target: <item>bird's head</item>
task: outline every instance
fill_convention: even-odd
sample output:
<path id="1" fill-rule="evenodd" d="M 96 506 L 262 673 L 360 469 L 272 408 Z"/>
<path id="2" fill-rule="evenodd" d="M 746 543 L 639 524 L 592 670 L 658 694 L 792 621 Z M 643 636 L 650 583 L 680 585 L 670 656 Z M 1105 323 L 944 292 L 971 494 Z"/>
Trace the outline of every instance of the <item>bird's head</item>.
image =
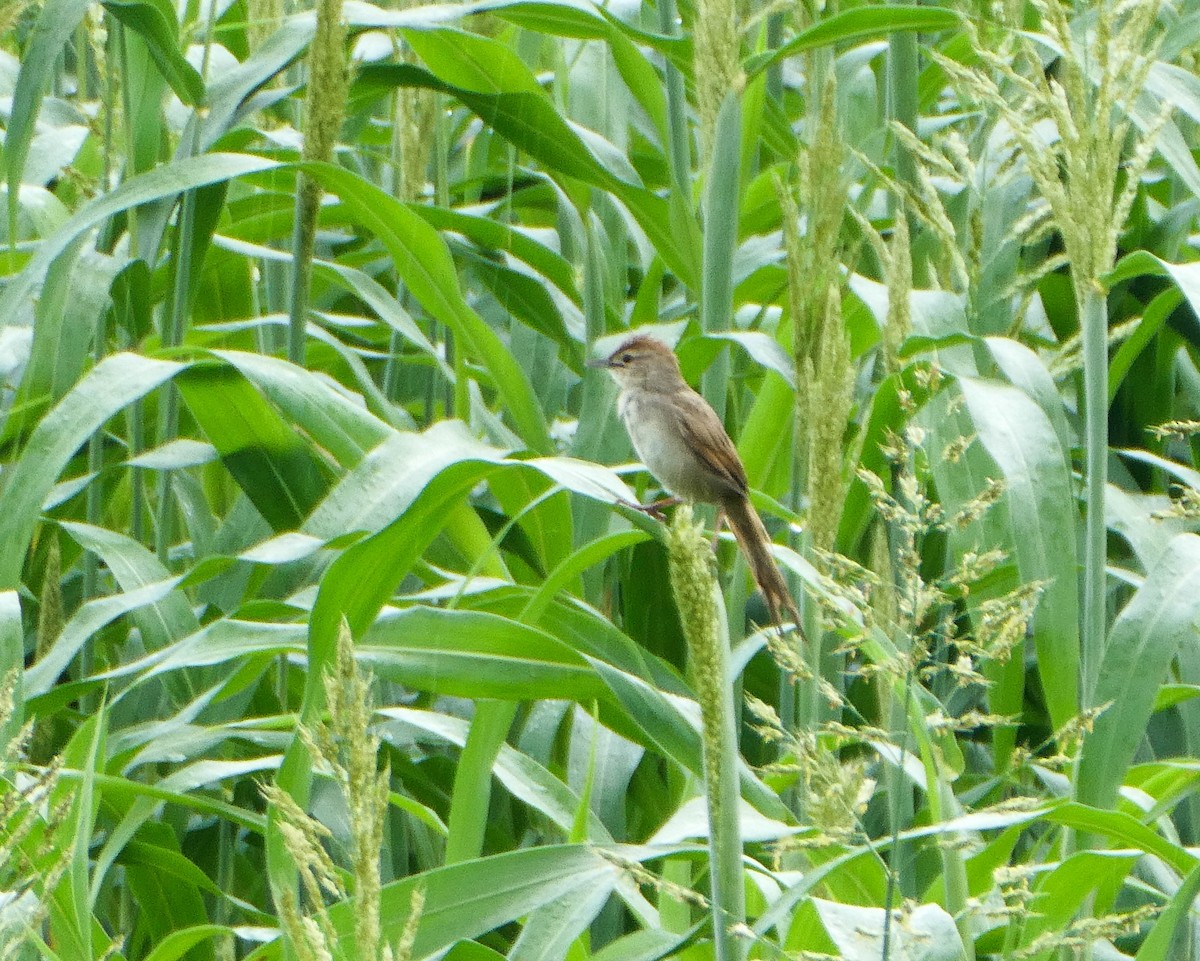
<path id="1" fill-rule="evenodd" d="M 635 335 L 626 339 L 607 357 L 589 362 L 589 366 L 607 369 L 623 389 L 632 388 L 662 391 L 677 389 L 682 379 L 678 361 L 672 350 L 663 342 L 647 335 Z"/>

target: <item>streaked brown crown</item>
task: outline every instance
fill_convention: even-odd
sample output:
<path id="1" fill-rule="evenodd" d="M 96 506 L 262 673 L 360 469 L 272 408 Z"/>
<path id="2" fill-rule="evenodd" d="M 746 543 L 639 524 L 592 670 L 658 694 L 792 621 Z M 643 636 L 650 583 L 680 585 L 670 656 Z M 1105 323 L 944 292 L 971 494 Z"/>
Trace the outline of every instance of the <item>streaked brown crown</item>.
<path id="1" fill-rule="evenodd" d="M 625 367 L 644 358 L 656 358 L 667 359 L 678 370 L 678 361 L 673 352 L 665 343 L 651 336 L 638 334 L 627 338 L 607 358 L 606 366 L 613 368 Z"/>
<path id="2" fill-rule="evenodd" d="M 593 362 L 593 366 L 607 368 L 623 389 L 635 388 L 657 392 L 671 392 L 686 387 L 674 352 L 664 343 L 650 336 L 638 334 L 627 338 L 604 360 Z"/>

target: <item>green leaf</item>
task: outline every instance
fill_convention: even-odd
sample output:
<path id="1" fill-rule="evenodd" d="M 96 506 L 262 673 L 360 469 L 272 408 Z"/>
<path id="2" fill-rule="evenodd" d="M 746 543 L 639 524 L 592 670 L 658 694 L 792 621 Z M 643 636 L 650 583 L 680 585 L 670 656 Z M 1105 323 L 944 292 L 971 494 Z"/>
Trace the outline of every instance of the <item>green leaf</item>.
<path id="1" fill-rule="evenodd" d="M 543 814 L 566 834 L 572 829 L 579 800 L 575 792 L 544 767 L 526 754 L 507 744 L 501 744 L 492 772 L 498 781 L 513 797 Z M 396 707 L 379 709 L 378 714 L 392 720 L 383 733 L 409 729 L 462 748 L 467 743 L 468 725 L 464 720 L 435 712 Z M 589 813 L 587 821 L 590 840 L 606 844 L 613 839 L 594 813 Z"/>
<path id="2" fill-rule="evenodd" d="M 84 548 L 100 557 L 124 592 L 134 592 L 144 588 L 155 588 L 168 582 L 170 574 L 151 551 L 120 532 L 76 522 L 62 522 L 60 526 Z M 164 594 L 161 599 L 147 602 L 131 608 L 147 647 L 156 650 L 195 631 L 199 624 L 185 595 L 177 588 Z"/>
<path id="3" fill-rule="evenodd" d="M 141 36 L 163 77 L 182 102 L 190 106 L 197 106 L 203 101 L 205 94 L 204 84 L 199 74 L 179 50 L 178 30 L 173 7 L 169 2 L 150 0 L 104 0 L 104 7 L 125 26 Z"/>
<path id="4" fill-rule="evenodd" d="M 962 942 L 951 916 L 939 905 L 925 904 L 914 907 L 907 916 L 903 925 L 892 924 L 889 957 L 902 961 L 956 961 L 964 956 Z M 844 904 L 813 897 L 812 902 L 826 932 L 838 949 L 840 956 L 848 961 L 866 961 L 880 957 L 884 938 L 884 920 L 887 912 L 881 908 Z"/>
<path id="5" fill-rule="evenodd" d="M 632 676 L 592 657 L 586 659 L 593 666 L 618 700 L 629 723 L 637 728 L 642 741 L 699 778 L 703 777 L 698 709 L 694 701 L 683 702 L 677 697 L 669 697 L 640 678 Z M 743 762 L 740 776 L 742 795 L 761 813 L 779 820 L 790 820 L 790 813 L 777 796 L 753 774 Z"/>
<path id="6" fill-rule="evenodd" d="M 868 5 L 840 12 L 822 19 L 814 26 L 802 31 L 778 49 L 751 57 L 745 64 L 746 74 L 751 77 L 775 64 L 802 52 L 849 41 L 881 36 L 898 31 L 912 31 L 929 32 L 952 29 L 960 25 L 960 15 L 952 9 L 929 6 Z"/>
<path id="7" fill-rule="evenodd" d="M 568 261 L 555 251 L 527 235 L 516 226 L 457 210 L 426 204 L 416 204 L 409 208 L 437 229 L 459 233 L 483 247 L 509 254 L 523 262 L 550 281 L 576 304 L 580 304 L 582 299 L 577 287 L 574 269 Z"/>
<path id="8" fill-rule="evenodd" d="M 519 57 L 506 45 L 491 38 L 447 27 L 407 31 L 403 34 L 417 54 L 441 80 L 464 91 L 489 94 L 526 92 L 541 96 L 541 86 Z"/>
<path id="9" fill-rule="evenodd" d="M 628 208 L 659 254 L 684 283 L 694 286 L 699 277 L 698 256 L 700 233 L 694 217 L 673 207 L 670 203 L 641 185 L 628 182 L 607 168 L 587 144 L 598 140 L 597 135 L 591 133 L 585 142 L 578 129 L 565 121 L 542 92 L 518 91 L 489 94 L 456 87 L 419 68 L 407 65 L 379 65 L 372 69 L 382 78 L 395 85 L 428 87 L 455 96 L 516 147 L 527 152 L 554 171 L 609 191 Z"/>
<path id="10" fill-rule="evenodd" d="M 1095 698 L 1097 704 L 1109 704 L 1083 742 L 1076 792 L 1079 800 L 1097 807 L 1111 807 L 1139 744 L 1144 739 L 1157 692 L 1180 646 L 1193 640 L 1200 625 L 1200 537 L 1186 533 L 1175 538 L 1111 628 Z"/>
<path id="11" fill-rule="evenodd" d="M 222 364 L 197 364 L 177 379 L 180 392 L 203 431 L 218 451 L 226 468 L 276 532 L 297 529 L 332 487 L 332 474 L 307 440 L 291 427 L 237 370 Z"/>
<path id="12" fill-rule="evenodd" d="M 1195 869 L 1200 860 L 1185 848 L 1169 841 L 1128 814 L 1114 811 L 1104 811 L 1076 802 L 1068 802 L 1056 806 L 1042 815 L 1046 820 L 1087 833 L 1100 835 L 1113 842 L 1115 846 L 1129 846 L 1159 857 L 1181 874 L 1186 875 Z"/>
<path id="13" fill-rule="evenodd" d="M 82 235 L 114 215 L 146 203 L 177 195 L 187 190 L 278 167 L 277 162 L 239 154 L 209 154 L 174 161 L 129 179 L 119 187 L 90 201 L 78 211 L 52 236 L 39 245 L 35 254 L 16 279 L 8 283 L 0 297 L 0 317 L 12 317 L 51 264 Z M 50 4 L 42 12 L 50 11 Z"/>
<path id="14" fill-rule="evenodd" d="M 42 103 L 60 54 L 90 6 L 90 0 L 48 0 L 41 8 L 23 54 L 5 132 L 4 153 L 7 169 L 7 188 L 10 234 L 14 233 L 24 167 Z M 12 316 L 12 310 L 0 309 L 0 319 Z"/>
<path id="15" fill-rule="evenodd" d="M 1127 851 L 1082 851 L 1077 852 L 1056 865 L 1041 878 L 1035 889 L 1037 895 L 1030 904 L 1030 911 L 1022 927 L 1023 944 L 1027 946 L 1043 933 L 1061 931 L 1069 924 L 1089 896 L 1095 895 L 1098 889 L 1110 888 L 1120 883 L 1136 862 L 1138 855 Z M 1030 956 L 1047 960 L 1054 957 L 1054 951 L 1043 951 Z"/>
<path id="16" fill-rule="evenodd" d="M 542 906 L 580 891 L 598 888 L 613 889 L 621 870 L 592 845 L 560 845 L 519 850 L 428 871 L 383 887 L 381 909 L 384 939 L 392 943 L 399 936 L 411 909 L 413 890 L 422 889 L 425 898 L 412 958 L 425 959 L 463 939 L 472 938 L 535 911 Z M 329 910 L 343 948 L 353 954 L 353 901 L 336 904 Z M 640 860 L 670 852 L 616 845 L 610 853 L 626 859 Z M 277 940 L 250 954 L 252 961 L 281 958 L 283 945 Z"/>
<path id="17" fill-rule="evenodd" d="M 146 957 L 144 961 L 176 961 L 202 942 L 226 936 L 231 936 L 234 932 L 225 925 L 204 924 L 173 931 L 161 940 Z"/>
<path id="18" fill-rule="evenodd" d="M 523 371 L 496 333 L 468 306 L 461 293 L 456 272 L 447 247 L 437 232 L 406 206 L 357 175 L 331 165 L 311 164 L 304 169 L 339 197 L 389 250 L 399 273 L 412 294 L 431 315 L 454 330 L 472 356 L 491 372 L 495 386 L 524 441 L 534 450 L 546 453 L 552 446 L 542 410 Z"/>
<path id="19" fill-rule="evenodd" d="M 979 441 L 1001 472 L 1012 548 L 1022 582 L 1045 581 L 1044 593 L 1033 618 L 1033 634 L 1038 653 L 1038 667 L 1054 727 L 1065 724 L 1078 710 L 1077 678 L 1078 658 L 1078 601 L 1076 580 L 1062 573 L 1076 571 L 1076 510 L 1068 462 L 1057 434 L 1043 412 L 1028 396 L 1016 389 L 962 376 L 958 382 Z M 981 488 L 967 496 L 977 496 Z"/>
<path id="20" fill-rule="evenodd" d="M 536 700 L 543 691 L 553 690 L 557 696 L 587 702 L 607 695 L 604 685 L 580 655 L 546 632 L 494 615 L 479 612 L 414 607 L 377 620 L 356 648 L 374 673 L 420 691 L 460 697 Z"/>
<path id="21" fill-rule="evenodd" d="M 1171 958 L 1179 957 L 1175 950 L 1181 927 L 1188 919 L 1195 898 L 1200 891 L 1200 866 L 1196 866 L 1186 877 L 1173 894 L 1165 909 L 1158 915 L 1153 927 L 1138 950 L 1135 961 L 1166 961 Z"/>
<path id="22" fill-rule="evenodd" d="M 20 730 L 24 721 L 25 697 L 22 667 L 25 659 L 24 638 L 19 593 L 14 589 L 0 591 L 0 678 L 12 677 L 15 682 L 13 709 L 0 726 L 0 751 L 6 751 L 10 743 Z"/>
<path id="23" fill-rule="evenodd" d="M 93 345 L 98 323 L 104 320 L 109 307 L 109 291 L 116 275 L 127 263 L 119 259 L 81 251 L 82 237 L 51 266 L 36 310 L 30 359 L 13 405 L 13 414 L 4 422 L 3 437 L 7 443 L 19 438 L 27 424 L 34 423 L 79 380 Z"/>
<path id="24" fill-rule="evenodd" d="M 93 923 L 89 886 L 90 846 L 100 800 L 97 790 L 97 774 L 101 773 L 107 759 L 108 715 L 107 705 L 101 703 L 96 711 L 77 727 L 63 754 L 63 765 L 81 772 L 77 790 L 71 790 L 61 779 L 50 792 L 50 804 L 70 803 L 69 813 L 58 825 L 58 848 L 67 855 L 66 871 L 62 883 L 56 891 L 50 912 L 52 938 L 58 947 L 74 950 L 79 957 L 92 957 Z"/>
<path id="25" fill-rule="evenodd" d="M 11 469 L 6 471 L 0 493 L 5 509 L 0 515 L 0 587 L 17 587 L 27 550 L 40 514 L 41 504 L 75 452 L 114 414 L 129 404 L 156 389 L 183 369 L 182 365 L 128 354 L 117 354 L 107 358 L 90 371 L 34 429 L 23 452 Z"/>
<path id="26" fill-rule="evenodd" d="M 654 69 L 638 49 L 633 39 L 642 40 L 644 36 L 601 7 L 563 2 L 538 2 L 534 0 L 486 0 L 476 6 L 527 29 L 562 37 L 590 40 L 603 40 L 608 44 L 616 66 L 631 94 L 636 98 L 654 123 L 662 140 L 666 140 L 666 101 L 662 83 Z"/>

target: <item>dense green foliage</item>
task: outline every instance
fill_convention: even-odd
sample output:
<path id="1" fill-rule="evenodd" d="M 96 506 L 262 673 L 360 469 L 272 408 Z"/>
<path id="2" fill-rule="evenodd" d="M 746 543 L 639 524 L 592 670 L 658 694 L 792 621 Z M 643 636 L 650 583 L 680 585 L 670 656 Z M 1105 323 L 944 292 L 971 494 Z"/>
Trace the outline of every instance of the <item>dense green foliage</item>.
<path id="1" fill-rule="evenodd" d="M 588 0 L 496 0 L 426 6 L 326 0 L 303 12 L 275 0 L 0 0 L 0 225 L 0 958 L 604 959 L 1193 957 L 1200 940 L 1200 792 L 1200 263 L 1197 258 L 1200 3 L 1017 0 L 937 6 L 699 0 L 597 6 Z M 728 537 L 716 549 L 724 607 L 703 628 L 731 649 L 691 656 L 670 587 L 684 575 L 676 544 L 700 541 L 628 506 L 658 490 L 631 458 L 607 375 L 583 363 L 633 326 L 663 337 L 728 425 L 801 606 L 804 633 L 773 630 Z M 740 761 L 730 771 L 729 715 L 713 709 L 732 690 Z"/>

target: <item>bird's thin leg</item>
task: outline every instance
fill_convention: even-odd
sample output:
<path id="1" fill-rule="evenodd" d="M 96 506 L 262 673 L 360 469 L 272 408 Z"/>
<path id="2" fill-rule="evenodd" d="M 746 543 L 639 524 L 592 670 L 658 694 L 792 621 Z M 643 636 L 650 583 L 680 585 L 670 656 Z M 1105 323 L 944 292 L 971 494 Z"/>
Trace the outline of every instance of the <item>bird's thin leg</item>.
<path id="1" fill-rule="evenodd" d="M 723 508 L 719 508 L 715 518 L 711 548 L 715 554 L 719 545 L 720 534 L 725 521 L 725 512 Z"/>
<path id="2" fill-rule="evenodd" d="M 623 502 L 629 507 L 647 514 L 660 521 L 665 521 L 664 508 L 675 506 L 682 502 L 680 498 L 673 496 L 669 496 L 647 504 L 633 503 Z"/>

